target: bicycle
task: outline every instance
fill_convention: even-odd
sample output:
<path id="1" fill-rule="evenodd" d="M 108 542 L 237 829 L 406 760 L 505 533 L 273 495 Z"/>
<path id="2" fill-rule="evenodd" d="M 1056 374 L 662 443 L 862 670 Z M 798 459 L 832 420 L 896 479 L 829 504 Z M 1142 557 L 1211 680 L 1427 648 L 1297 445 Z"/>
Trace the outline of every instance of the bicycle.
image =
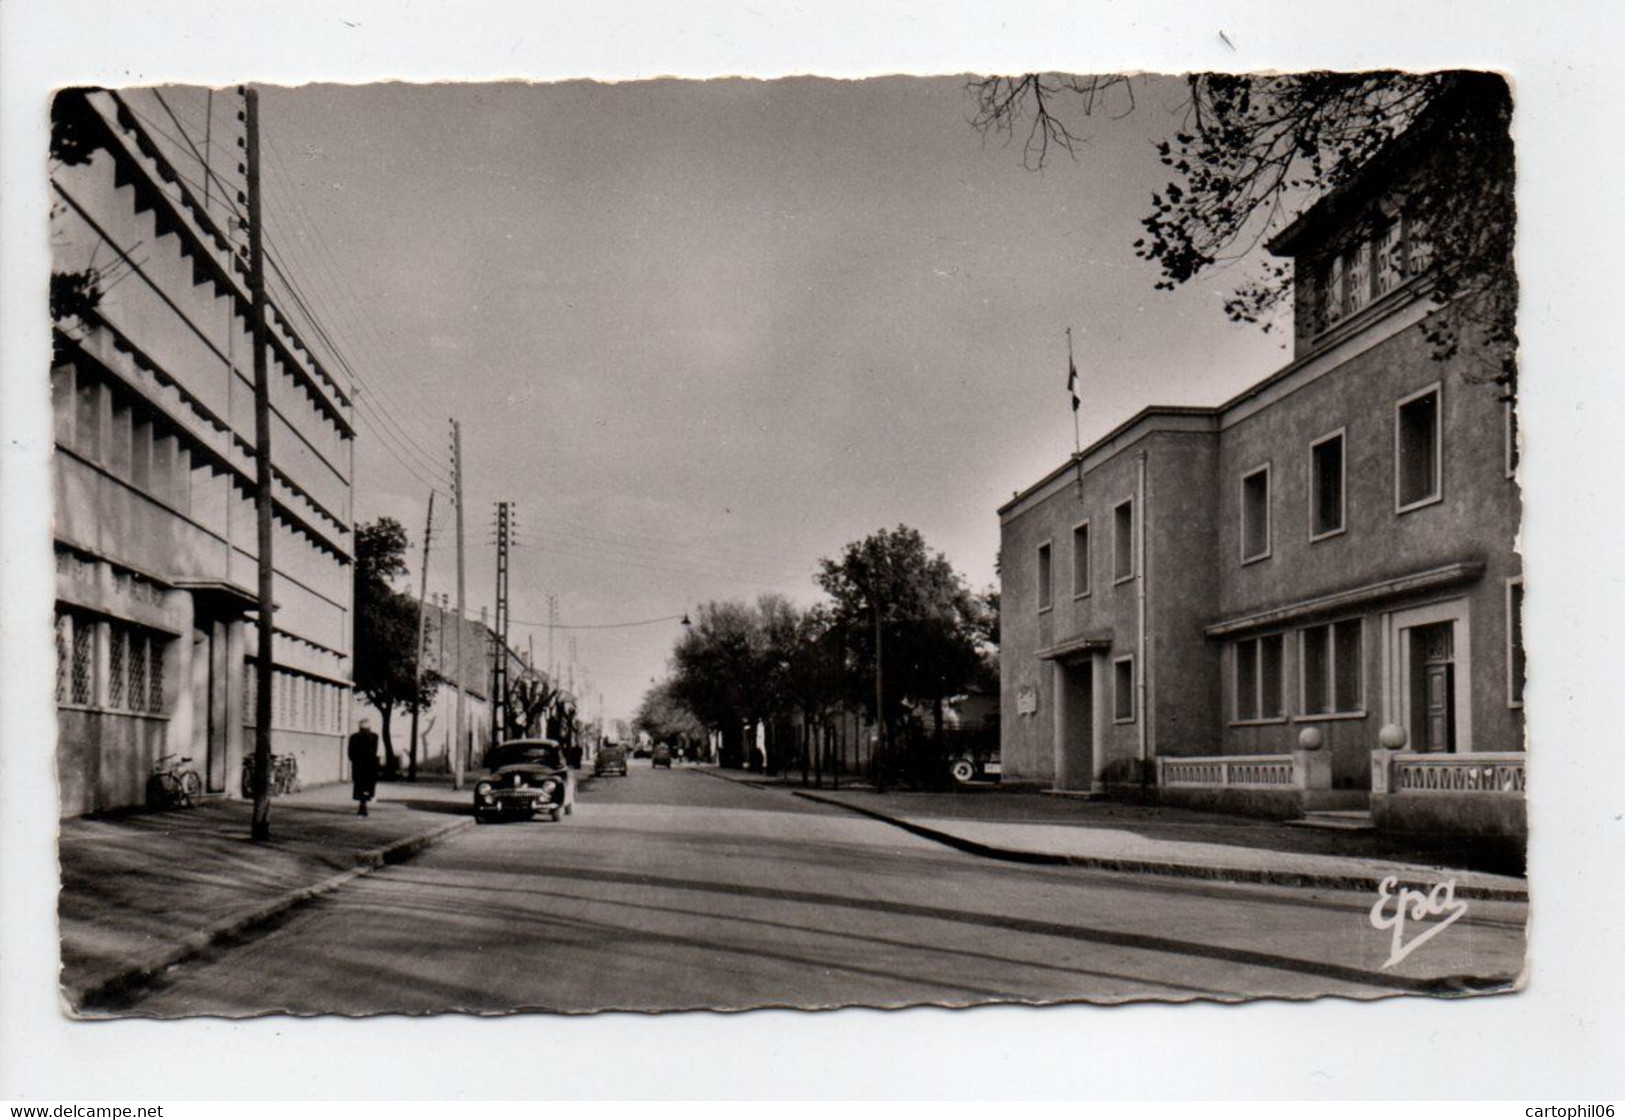
<path id="1" fill-rule="evenodd" d="M 301 788 L 298 773 L 297 756 L 290 754 L 273 756 L 272 790 L 276 794 L 288 794 L 298 792 Z"/>
<path id="2" fill-rule="evenodd" d="M 297 792 L 302 788 L 298 774 L 297 755 L 271 755 L 271 769 L 268 792 L 272 797 Z M 250 752 L 242 758 L 241 791 L 243 798 L 252 798 L 254 794 L 254 755 Z"/>
<path id="3" fill-rule="evenodd" d="M 193 807 L 202 793 L 203 786 L 200 774 L 188 765 L 193 760 L 189 757 L 171 754 L 159 757 L 147 784 L 147 805 L 156 810 Z"/>

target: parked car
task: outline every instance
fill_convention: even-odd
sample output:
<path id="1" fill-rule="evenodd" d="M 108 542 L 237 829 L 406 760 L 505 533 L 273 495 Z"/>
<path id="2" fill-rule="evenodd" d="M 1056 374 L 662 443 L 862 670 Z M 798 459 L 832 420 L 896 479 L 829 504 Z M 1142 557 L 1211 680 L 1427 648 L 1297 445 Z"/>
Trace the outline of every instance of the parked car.
<path id="1" fill-rule="evenodd" d="M 660 767 L 671 768 L 673 755 L 670 747 L 663 743 L 655 746 L 653 750 L 651 767 Z"/>
<path id="2" fill-rule="evenodd" d="M 474 789 L 474 815 L 479 824 L 505 817 L 531 819 L 539 813 L 547 813 L 554 822 L 573 812 L 576 784 L 561 747 L 549 739 L 505 741 L 486 756 L 490 775 L 477 783 Z"/>
<path id="3" fill-rule="evenodd" d="M 594 771 L 595 775 L 617 774 L 625 777 L 628 772 L 627 748 L 619 744 L 607 743 L 600 746 L 595 757 Z"/>
<path id="4" fill-rule="evenodd" d="M 972 753 L 960 756 L 950 762 L 949 773 L 955 782 L 962 785 L 980 782 L 998 782 L 1002 773 L 1001 759 L 996 755 L 989 756 Z"/>

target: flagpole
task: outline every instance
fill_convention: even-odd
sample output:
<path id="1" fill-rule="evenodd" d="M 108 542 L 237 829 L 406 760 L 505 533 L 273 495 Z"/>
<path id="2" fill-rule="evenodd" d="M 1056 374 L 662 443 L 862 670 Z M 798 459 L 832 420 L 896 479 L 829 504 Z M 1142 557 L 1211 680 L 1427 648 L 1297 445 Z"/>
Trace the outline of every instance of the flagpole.
<path id="1" fill-rule="evenodd" d="M 1065 331 L 1068 344 L 1068 354 L 1069 374 L 1068 385 L 1074 422 L 1074 458 L 1076 465 L 1076 486 L 1077 498 L 1082 499 L 1082 467 L 1079 410 L 1080 400 L 1077 383 L 1078 378 L 1073 351 L 1072 329 L 1069 325 Z"/>

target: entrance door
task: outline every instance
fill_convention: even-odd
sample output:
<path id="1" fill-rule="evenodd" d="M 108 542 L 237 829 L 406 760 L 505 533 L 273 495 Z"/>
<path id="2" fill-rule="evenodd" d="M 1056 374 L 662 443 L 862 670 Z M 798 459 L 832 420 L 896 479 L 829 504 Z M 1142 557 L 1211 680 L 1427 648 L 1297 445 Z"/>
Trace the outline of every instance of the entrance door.
<path id="1" fill-rule="evenodd" d="M 1427 753 L 1448 753 L 1456 750 L 1455 700 L 1454 628 L 1451 622 L 1443 622 L 1415 628 L 1411 631 L 1412 701 L 1413 725 L 1411 739 L 1415 751 Z"/>
<path id="2" fill-rule="evenodd" d="M 207 792 L 223 792 L 225 788 L 225 759 L 220 727 L 216 717 L 216 698 L 217 682 L 214 667 L 214 644 L 210 630 L 194 629 L 192 641 L 192 691 L 194 727 L 193 759 L 201 763 Z"/>
<path id="3" fill-rule="evenodd" d="M 1091 789 L 1096 776 L 1094 762 L 1094 695 L 1090 661 L 1068 664 L 1057 660 L 1055 664 L 1056 774 L 1056 787 L 1060 789 L 1086 791 Z"/>

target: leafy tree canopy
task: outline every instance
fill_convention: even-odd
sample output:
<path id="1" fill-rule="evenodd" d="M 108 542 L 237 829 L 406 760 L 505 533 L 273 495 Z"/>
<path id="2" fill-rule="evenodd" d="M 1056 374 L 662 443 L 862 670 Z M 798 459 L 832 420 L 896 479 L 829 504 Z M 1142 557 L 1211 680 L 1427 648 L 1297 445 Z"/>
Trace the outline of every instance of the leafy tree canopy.
<path id="1" fill-rule="evenodd" d="M 1152 198 L 1135 251 L 1160 269 L 1159 288 L 1173 288 L 1246 253 L 1306 205 L 1352 180 L 1360 168 L 1400 140 L 1409 139 L 1417 171 L 1405 185 L 1407 212 L 1431 247 L 1426 267 L 1435 309 L 1424 328 L 1438 360 L 1453 358 L 1469 342 L 1483 378 L 1514 392 L 1516 286 L 1512 261 L 1514 221 L 1510 91 L 1500 75 L 1472 72 L 1377 72 L 1270 75 L 1193 74 L 1187 77 L 1181 126 L 1157 148 L 1172 177 Z M 1057 150 L 1076 159 L 1083 144 L 1078 121 L 1099 112 L 1116 116 L 1135 111 L 1135 78 L 1120 76 L 1025 75 L 974 80 L 967 87 L 976 104 L 972 124 L 982 132 L 1024 136 L 1022 159 L 1027 166 L 1040 169 Z M 1258 322 L 1291 292 L 1290 267 L 1276 261 L 1236 291 L 1225 308 L 1235 321 Z"/>
<path id="2" fill-rule="evenodd" d="M 386 517 L 357 527 L 355 534 L 354 591 L 355 634 L 353 667 L 355 691 L 378 711 L 386 750 L 392 757 L 391 718 L 396 707 L 421 711 L 431 703 L 441 678 L 433 671 L 417 672 L 418 604 L 412 597 L 394 589 L 390 581 L 406 576 L 405 555 L 409 540 L 401 523 Z"/>

